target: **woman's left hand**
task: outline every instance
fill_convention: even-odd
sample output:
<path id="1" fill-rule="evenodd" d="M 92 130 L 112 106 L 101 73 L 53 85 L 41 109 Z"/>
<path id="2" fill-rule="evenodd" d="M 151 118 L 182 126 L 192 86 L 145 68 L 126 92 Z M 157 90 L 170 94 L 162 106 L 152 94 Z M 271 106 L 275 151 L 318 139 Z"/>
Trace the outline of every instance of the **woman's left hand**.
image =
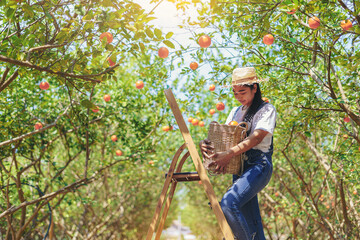
<path id="1" fill-rule="evenodd" d="M 232 154 L 231 154 L 227 151 L 223 152 L 219 152 L 212 154 L 214 155 L 209 156 L 214 159 L 214 163 L 213 161 L 209 166 L 216 165 L 215 173 L 225 173 L 225 169 L 226 167 L 229 163 L 231 158 L 232 158 Z"/>

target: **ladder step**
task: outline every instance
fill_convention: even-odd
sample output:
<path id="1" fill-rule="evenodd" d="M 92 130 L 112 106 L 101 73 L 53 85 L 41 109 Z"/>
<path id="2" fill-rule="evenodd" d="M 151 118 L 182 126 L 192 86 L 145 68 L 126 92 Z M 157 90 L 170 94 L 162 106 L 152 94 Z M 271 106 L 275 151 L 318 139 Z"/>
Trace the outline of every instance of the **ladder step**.
<path id="1" fill-rule="evenodd" d="M 200 179 L 198 172 L 182 172 L 178 173 L 174 173 L 172 178 L 178 182 L 189 181 L 199 181 Z M 168 174 L 166 172 L 165 177 L 166 178 Z"/>

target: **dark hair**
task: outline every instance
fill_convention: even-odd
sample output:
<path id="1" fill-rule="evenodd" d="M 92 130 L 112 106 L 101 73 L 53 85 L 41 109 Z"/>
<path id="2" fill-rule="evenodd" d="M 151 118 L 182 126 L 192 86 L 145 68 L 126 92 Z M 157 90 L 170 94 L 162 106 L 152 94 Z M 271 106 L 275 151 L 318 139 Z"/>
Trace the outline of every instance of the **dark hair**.
<path id="1" fill-rule="evenodd" d="M 260 88 L 259 83 L 255 83 L 255 84 L 248 85 L 244 85 L 250 87 L 251 90 L 254 89 L 254 85 L 257 85 L 257 90 L 254 96 L 254 98 L 251 105 L 248 110 L 244 118 L 244 121 L 247 122 L 251 122 L 251 121 L 255 114 L 258 108 L 263 102 Z"/>

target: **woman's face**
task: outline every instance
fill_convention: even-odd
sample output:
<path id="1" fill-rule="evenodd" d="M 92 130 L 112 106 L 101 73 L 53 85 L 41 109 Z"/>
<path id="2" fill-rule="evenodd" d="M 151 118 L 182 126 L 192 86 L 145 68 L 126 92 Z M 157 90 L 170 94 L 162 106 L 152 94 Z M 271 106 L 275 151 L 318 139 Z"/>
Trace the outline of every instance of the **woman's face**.
<path id="1" fill-rule="evenodd" d="M 237 100 L 243 105 L 248 107 L 252 104 L 255 94 L 257 90 L 257 86 L 255 83 L 252 90 L 249 86 L 233 86 L 233 92 L 236 99 Z"/>

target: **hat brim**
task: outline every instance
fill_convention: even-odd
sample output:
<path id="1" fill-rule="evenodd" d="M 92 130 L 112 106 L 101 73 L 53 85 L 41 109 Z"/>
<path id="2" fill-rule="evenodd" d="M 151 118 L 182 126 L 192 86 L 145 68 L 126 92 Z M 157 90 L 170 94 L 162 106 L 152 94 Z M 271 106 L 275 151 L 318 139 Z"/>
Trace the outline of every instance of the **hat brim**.
<path id="1" fill-rule="evenodd" d="M 240 83 L 237 83 L 229 85 L 222 86 L 222 88 L 227 88 L 235 86 L 252 85 L 250 84 L 265 82 L 269 80 L 268 78 L 257 78 L 249 81 L 245 81 Z"/>

